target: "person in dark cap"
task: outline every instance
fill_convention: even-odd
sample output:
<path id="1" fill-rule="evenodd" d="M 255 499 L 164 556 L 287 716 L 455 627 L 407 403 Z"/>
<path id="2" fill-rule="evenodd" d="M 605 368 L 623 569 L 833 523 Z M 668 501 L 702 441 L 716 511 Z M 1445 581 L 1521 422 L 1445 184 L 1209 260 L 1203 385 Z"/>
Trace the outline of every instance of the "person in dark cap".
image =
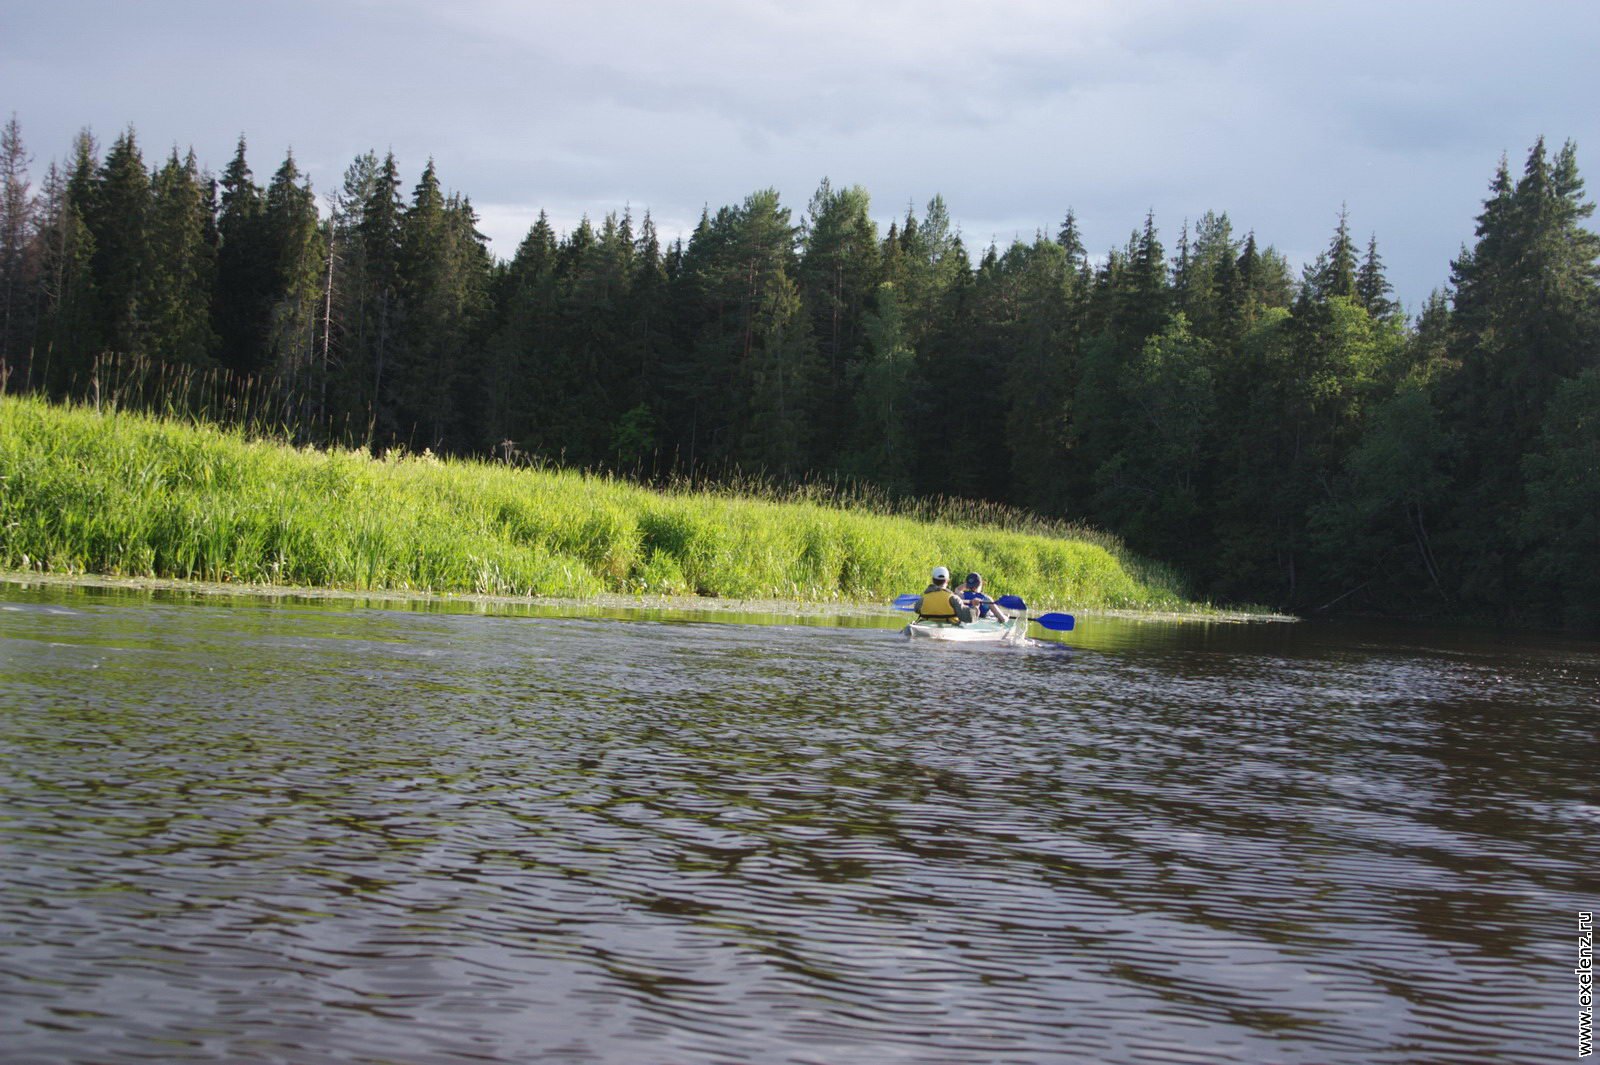
<path id="1" fill-rule="evenodd" d="M 964 588 L 959 597 L 971 608 L 975 608 L 977 618 L 992 616 L 1004 625 L 1009 619 L 1000 609 L 993 599 L 982 591 L 983 580 L 980 574 L 974 572 L 967 575 Z"/>

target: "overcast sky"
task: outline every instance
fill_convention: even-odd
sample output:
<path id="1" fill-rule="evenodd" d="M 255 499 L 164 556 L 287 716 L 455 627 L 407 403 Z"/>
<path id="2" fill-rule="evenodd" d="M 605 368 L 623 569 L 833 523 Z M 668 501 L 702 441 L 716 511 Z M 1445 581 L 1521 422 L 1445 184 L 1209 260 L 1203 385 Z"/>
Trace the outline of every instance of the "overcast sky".
<path id="1" fill-rule="evenodd" d="M 496 255 L 509 257 L 541 207 L 560 229 L 625 208 L 651 212 L 664 236 L 688 235 L 702 208 L 735 204 L 757 188 L 776 187 L 798 217 L 821 178 L 866 187 L 881 224 L 942 193 L 970 249 L 1054 231 L 1071 206 L 1093 253 L 1121 244 L 1151 209 L 1170 252 L 1183 222 L 1215 209 L 1301 265 L 1325 246 L 1344 204 L 1359 241 L 1375 232 L 1399 295 L 1414 313 L 1466 241 L 1501 154 L 1519 169 L 1534 139 L 1575 140 L 1591 191 L 1600 189 L 1600 3 L 1530 0 L 1315 3 L 1181 0 L 916 0 L 703 0 L 555 3 L 502 0 L 330 0 L 242 3 L 165 0 L 0 0 L 0 111 L 16 113 L 38 177 L 85 125 L 105 144 L 131 124 L 150 163 L 176 144 L 220 172 L 242 131 L 257 179 L 264 183 L 289 149 L 325 195 L 360 151 L 393 149 L 409 189 L 431 155 L 446 186 L 471 197 Z"/>

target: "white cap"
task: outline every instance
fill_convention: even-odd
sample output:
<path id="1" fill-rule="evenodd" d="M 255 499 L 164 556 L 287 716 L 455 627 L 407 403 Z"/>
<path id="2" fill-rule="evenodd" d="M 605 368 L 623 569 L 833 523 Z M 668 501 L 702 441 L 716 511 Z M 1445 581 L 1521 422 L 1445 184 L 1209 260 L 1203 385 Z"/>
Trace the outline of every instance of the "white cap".
<path id="1" fill-rule="evenodd" d="M 943 566 L 938 566 L 933 568 L 932 573 L 932 577 L 935 581 L 940 580 L 948 580 L 950 576 L 949 570 Z"/>

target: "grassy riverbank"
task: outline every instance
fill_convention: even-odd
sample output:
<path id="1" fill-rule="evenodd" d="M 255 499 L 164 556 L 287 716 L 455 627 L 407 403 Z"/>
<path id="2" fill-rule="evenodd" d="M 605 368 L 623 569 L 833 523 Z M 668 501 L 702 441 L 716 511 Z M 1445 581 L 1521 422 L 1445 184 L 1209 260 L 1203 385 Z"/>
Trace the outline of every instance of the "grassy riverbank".
<path id="1" fill-rule="evenodd" d="M 1056 607 L 1192 610 L 1171 575 L 1127 557 L 1114 543 L 924 521 L 809 502 L 743 498 L 713 491 L 658 492 L 607 477 L 420 456 L 371 457 L 362 451 L 298 449 L 209 427 L 133 413 L 51 405 L 32 397 L 0 397 L 0 569 L 313 587 L 583 598 L 609 594 L 864 602 L 920 589 L 932 563 L 983 571 L 990 588 Z"/>

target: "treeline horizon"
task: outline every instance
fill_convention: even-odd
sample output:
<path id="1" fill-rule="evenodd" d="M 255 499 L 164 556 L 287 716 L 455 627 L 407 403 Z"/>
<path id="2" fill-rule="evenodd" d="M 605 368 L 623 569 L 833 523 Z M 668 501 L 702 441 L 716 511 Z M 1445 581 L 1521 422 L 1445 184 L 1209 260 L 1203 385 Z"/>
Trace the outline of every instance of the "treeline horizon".
<path id="1" fill-rule="evenodd" d="M 798 217 L 773 188 L 705 213 L 689 238 L 661 241 L 650 217 L 623 211 L 558 234 L 543 212 L 508 261 L 491 256 L 467 195 L 446 191 L 431 159 L 407 195 L 396 158 L 367 151 L 352 162 L 324 212 L 290 152 L 264 185 L 254 179 L 244 138 L 220 176 L 201 171 L 192 150 L 148 166 L 130 127 L 103 152 L 86 130 L 34 186 L 16 118 L 0 135 L 0 355 L 9 388 L 82 399 L 99 385 L 97 368 L 114 356 L 148 359 L 181 380 L 220 380 L 268 394 L 279 421 L 297 439 L 537 461 L 611 471 L 642 480 L 754 475 L 780 483 L 820 479 L 869 486 L 889 497 L 968 497 L 1096 526 L 1189 575 L 1196 596 L 1313 612 L 1333 607 L 1592 628 L 1600 618 L 1600 247 L 1570 141 L 1553 154 L 1538 140 L 1518 176 L 1502 158 L 1463 254 L 1412 322 L 1393 300 L 1375 235 L 1360 246 L 1343 212 L 1324 252 L 1299 270 L 1252 232 L 1236 235 L 1226 212 L 1185 221 L 1169 251 L 1151 214 L 1100 262 L 1089 257 L 1070 208 L 1056 232 L 970 256 L 941 197 L 879 229 L 865 188 L 822 182 Z"/>

